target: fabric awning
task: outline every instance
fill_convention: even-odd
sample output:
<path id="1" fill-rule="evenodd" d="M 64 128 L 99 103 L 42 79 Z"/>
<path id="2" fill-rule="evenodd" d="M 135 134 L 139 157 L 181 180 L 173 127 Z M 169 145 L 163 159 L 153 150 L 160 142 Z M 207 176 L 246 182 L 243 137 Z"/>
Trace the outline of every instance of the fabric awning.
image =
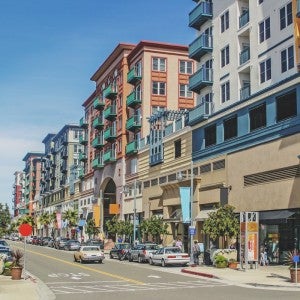
<path id="1" fill-rule="evenodd" d="M 203 221 L 209 217 L 208 214 L 212 212 L 217 211 L 213 209 L 211 210 L 201 210 L 197 216 L 196 215 L 195 221 Z"/>
<path id="2" fill-rule="evenodd" d="M 290 217 L 295 214 L 295 212 L 287 210 L 282 210 L 278 211 L 268 211 L 260 212 L 259 215 L 259 219 L 262 220 L 279 220 L 286 219 Z"/>

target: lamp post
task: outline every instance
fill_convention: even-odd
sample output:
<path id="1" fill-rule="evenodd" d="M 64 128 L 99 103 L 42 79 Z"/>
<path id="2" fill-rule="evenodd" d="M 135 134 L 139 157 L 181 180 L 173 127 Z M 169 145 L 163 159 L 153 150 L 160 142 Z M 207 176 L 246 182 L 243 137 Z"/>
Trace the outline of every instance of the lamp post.
<path id="1" fill-rule="evenodd" d="M 190 226 L 191 228 L 194 224 L 193 219 L 193 199 L 194 179 L 193 166 L 193 162 L 191 159 L 191 170 L 190 181 L 191 179 L 190 186 Z M 190 262 L 193 263 L 193 235 L 191 231 L 193 229 L 190 229 Z"/>
<path id="2" fill-rule="evenodd" d="M 134 221 L 133 226 L 134 224 L 133 233 L 133 243 L 135 243 L 136 237 L 136 193 L 137 183 L 135 178 L 134 183 L 134 192 L 133 196 L 134 194 L 133 202 L 134 200 L 133 207 L 133 223 Z"/>

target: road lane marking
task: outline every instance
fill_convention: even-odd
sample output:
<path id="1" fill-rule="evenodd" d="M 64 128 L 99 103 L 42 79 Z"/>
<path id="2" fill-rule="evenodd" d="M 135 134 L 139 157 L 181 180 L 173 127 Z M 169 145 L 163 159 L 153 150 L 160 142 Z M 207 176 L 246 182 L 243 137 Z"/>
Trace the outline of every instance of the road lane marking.
<path id="1" fill-rule="evenodd" d="M 51 256 L 27 249 L 26 251 L 37 255 L 51 259 L 57 261 L 64 263 L 68 265 L 75 266 L 86 270 L 104 275 L 109 276 L 109 277 L 119 279 L 124 281 L 133 283 L 138 285 L 142 285 L 145 283 L 140 281 L 139 281 L 129 278 L 121 276 L 111 273 L 94 269 L 93 268 L 81 265 L 77 264 L 79 263 L 69 262 L 64 260 Z"/>

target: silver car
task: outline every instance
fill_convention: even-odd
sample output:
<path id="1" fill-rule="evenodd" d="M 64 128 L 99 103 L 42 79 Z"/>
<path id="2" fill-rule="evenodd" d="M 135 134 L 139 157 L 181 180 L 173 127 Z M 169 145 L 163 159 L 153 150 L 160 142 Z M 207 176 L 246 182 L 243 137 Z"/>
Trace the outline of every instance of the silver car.
<path id="1" fill-rule="evenodd" d="M 139 263 L 148 262 L 150 253 L 152 253 L 158 250 L 159 248 L 160 247 L 156 244 L 152 244 L 148 243 L 146 244 L 139 244 L 130 249 L 128 259 L 130 262 L 134 261 L 138 261 Z"/>

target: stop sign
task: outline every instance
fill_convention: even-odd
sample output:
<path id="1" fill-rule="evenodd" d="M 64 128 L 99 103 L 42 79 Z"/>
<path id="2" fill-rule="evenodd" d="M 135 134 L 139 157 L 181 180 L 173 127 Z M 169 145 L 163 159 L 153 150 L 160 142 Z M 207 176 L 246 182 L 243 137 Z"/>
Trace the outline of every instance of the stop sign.
<path id="1" fill-rule="evenodd" d="M 19 227 L 19 233 L 23 236 L 27 236 L 31 235 L 32 231 L 32 226 L 31 226 L 28 224 L 21 224 Z"/>

